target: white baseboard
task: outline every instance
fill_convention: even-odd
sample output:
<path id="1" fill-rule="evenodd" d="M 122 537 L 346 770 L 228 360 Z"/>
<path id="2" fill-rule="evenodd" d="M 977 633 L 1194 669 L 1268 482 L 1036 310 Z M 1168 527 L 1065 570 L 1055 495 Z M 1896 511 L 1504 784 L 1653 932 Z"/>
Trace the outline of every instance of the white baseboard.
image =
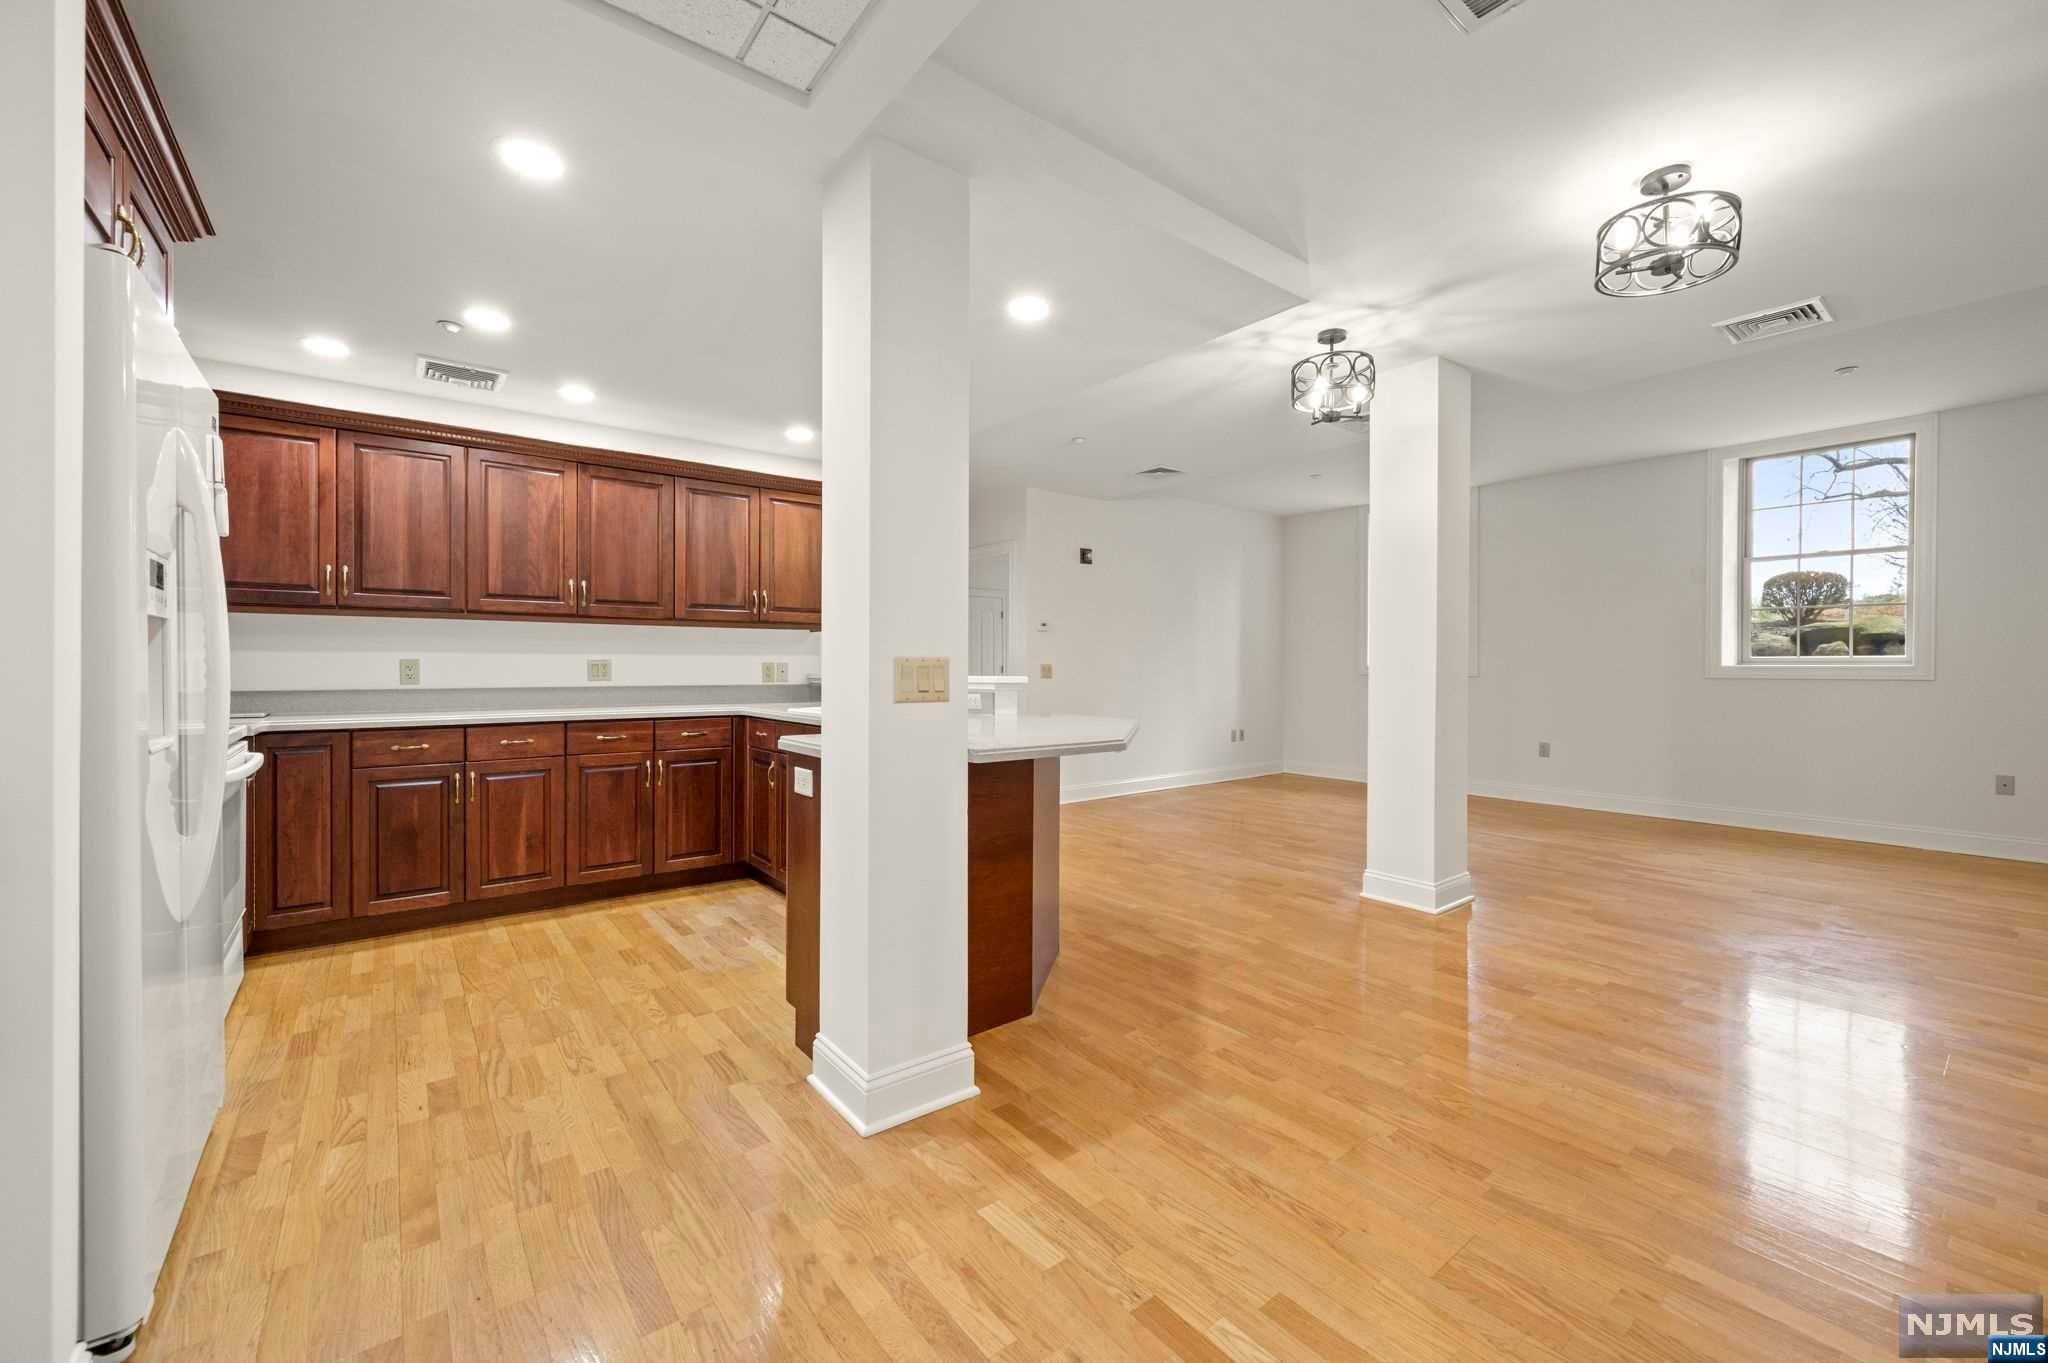
<path id="1" fill-rule="evenodd" d="M 974 1052 L 969 1043 L 869 1074 L 821 1032 L 813 1041 L 813 1071 L 808 1081 L 862 1137 L 870 1136 L 949 1105 L 979 1095 L 974 1079 Z"/>
<path id="2" fill-rule="evenodd" d="M 1470 783 L 1470 794 L 1483 797 L 1873 843 L 2032 862 L 2048 862 L 2048 840 L 1950 829 L 1620 795 L 1547 786 L 1476 780 Z"/>
<path id="3" fill-rule="evenodd" d="M 1367 777 L 1366 769 L 1361 766 L 1333 765 L 1294 761 L 1290 759 L 1284 763 L 1284 772 L 1290 774 L 1362 784 L 1366 783 Z"/>
<path id="4" fill-rule="evenodd" d="M 1158 791 L 1205 785 L 1279 774 L 1283 768 L 1276 761 L 1174 773 L 1115 781 L 1062 786 L 1061 803 L 1078 803 Z"/>
<path id="5" fill-rule="evenodd" d="M 1473 882 L 1469 874 L 1462 872 L 1439 881 L 1432 882 L 1376 870 L 1369 868 L 1364 873 L 1361 892 L 1363 898 L 1434 915 L 1446 913 L 1471 903 L 1475 897 Z"/>

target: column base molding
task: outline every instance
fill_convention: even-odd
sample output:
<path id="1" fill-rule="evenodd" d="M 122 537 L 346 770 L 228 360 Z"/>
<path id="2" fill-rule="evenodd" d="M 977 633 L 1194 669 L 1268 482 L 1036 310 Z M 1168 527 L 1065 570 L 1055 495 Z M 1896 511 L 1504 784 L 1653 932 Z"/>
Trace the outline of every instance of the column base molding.
<path id="1" fill-rule="evenodd" d="M 974 1079 L 974 1053 L 969 1043 L 869 1074 L 822 1032 L 815 1037 L 812 1050 L 813 1070 L 808 1082 L 864 1138 L 937 1110 L 979 1095 Z"/>
<path id="2" fill-rule="evenodd" d="M 1369 869 L 1364 872 L 1361 894 L 1362 898 L 1435 915 L 1443 914 L 1473 903 L 1475 890 L 1469 873 L 1460 873 L 1441 881 L 1432 882 Z"/>

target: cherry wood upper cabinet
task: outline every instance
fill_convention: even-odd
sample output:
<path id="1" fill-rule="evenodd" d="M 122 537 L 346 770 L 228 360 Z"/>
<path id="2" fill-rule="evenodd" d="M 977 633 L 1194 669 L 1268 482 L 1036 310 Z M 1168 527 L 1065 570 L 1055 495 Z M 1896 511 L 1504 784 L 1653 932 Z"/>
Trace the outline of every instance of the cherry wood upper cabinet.
<path id="1" fill-rule="evenodd" d="M 578 513 L 581 569 L 579 576 L 580 608 L 584 615 L 607 618 L 664 620 L 672 618 L 675 584 L 672 558 L 675 547 L 675 487 L 670 476 L 586 464 L 578 466 Z"/>
<path id="2" fill-rule="evenodd" d="M 335 437 L 331 429 L 227 415 L 220 423 L 230 510 L 228 537 L 221 542 L 229 604 L 317 607 L 334 604 L 336 598 Z"/>
<path id="3" fill-rule="evenodd" d="M 352 869 L 354 913 L 359 916 L 448 906 L 463 899 L 462 765 L 452 763 L 364 768 L 354 773 L 352 818 L 353 848 Z"/>
<path id="4" fill-rule="evenodd" d="M 260 735 L 252 743 L 267 759 L 250 784 L 248 816 L 248 881 L 254 929 L 268 929 L 314 923 L 350 915 L 350 736 L 349 732 Z"/>
<path id="5" fill-rule="evenodd" d="M 472 448 L 468 453 L 468 606 L 473 609 L 536 615 L 576 615 L 578 608 L 577 510 L 579 485 L 578 466 L 565 460 Z"/>
<path id="6" fill-rule="evenodd" d="M 767 490 L 758 492 L 760 620 L 775 623 L 818 626 L 822 618 L 822 498 L 814 495 Z"/>
<path id="7" fill-rule="evenodd" d="M 85 86 L 84 239 L 89 243 L 118 244 L 121 230 L 116 215 L 123 202 L 121 182 L 124 156 L 113 120 L 104 101 L 92 83 Z"/>
<path id="8" fill-rule="evenodd" d="M 561 757 L 471 762 L 467 770 L 466 814 L 467 844 L 467 898 L 474 901 L 563 886 L 566 866 L 565 760 Z"/>
<path id="9" fill-rule="evenodd" d="M 338 604 L 345 608 L 380 610 L 461 610 L 465 603 L 465 457 L 460 446 L 343 431 L 338 434 L 336 464 Z"/>
<path id="10" fill-rule="evenodd" d="M 665 872 L 728 864 L 734 860 L 735 834 L 734 822 L 733 749 L 729 746 L 657 754 L 654 811 L 654 871 Z"/>
<path id="11" fill-rule="evenodd" d="M 690 479 L 676 479 L 675 550 L 675 618 L 709 622 L 756 621 L 758 617 L 756 550 L 756 490 L 749 487 Z"/>
<path id="12" fill-rule="evenodd" d="M 653 757 L 644 751 L 630 754 L 594 753 L 569 756 L 567 793 L 568 849 L 567 884 L 578 885 L 642 876 L 651 873 Z"/>

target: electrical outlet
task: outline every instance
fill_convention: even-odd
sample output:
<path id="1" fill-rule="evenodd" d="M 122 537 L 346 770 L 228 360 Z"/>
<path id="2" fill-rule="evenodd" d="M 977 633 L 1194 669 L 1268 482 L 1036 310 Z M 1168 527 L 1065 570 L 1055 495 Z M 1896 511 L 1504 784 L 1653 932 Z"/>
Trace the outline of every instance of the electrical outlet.
<path id="1" fill-rule="evenodd" d="M 609 683 L 612 679 L 612 659 L 588 659 L 587 664 L 587 681 L 597 683 Z"/>
<path id="2" fill-rule="evenodd" d="M 399 684 L 403 686 L 416 686 L 421 684 L 421 661 L 416 658 L 400 658 L 399 663 Z"/>
<path id="3" fill-rule="evenodd" d="M 778 662 L 775 667 L 775 682 L 780 683 L 787 683 L 789 679 L 789 670 L 787 662 Z"/>
<path id="4" fill-rule="evenodd" d="M 768 661 L 763 661 L 760 665 L 760 679 L 763 684 L 773 684 L 775 680 L 775 663 Z"/>
<path id="5" fill-rule="evenodd" d="M 1539 741 L 1537 748 L 1537 755 L 1541 758 L 1549 758 L 1551 755 L 1551 743 L 1548 741 Z"/>
<path id="6" fill-rule="evenodd" d="M 2016 778 L 2012 775 L 1996 775 L 1995 780 L 1995 793 L 1999 796 L 2016 796 Z"/>
<path id="7" fill-rule="evenodd" d="M 1052 679 L 1054 675 L 1054 665 L 1048 661 L 1040 664 L 1040 679 Z"/>

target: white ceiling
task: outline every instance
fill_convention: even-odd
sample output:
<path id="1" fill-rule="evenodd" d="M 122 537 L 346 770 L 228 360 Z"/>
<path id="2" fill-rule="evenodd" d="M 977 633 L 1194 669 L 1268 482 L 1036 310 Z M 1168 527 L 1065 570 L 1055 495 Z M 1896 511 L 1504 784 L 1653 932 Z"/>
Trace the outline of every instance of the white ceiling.
<path id="1" fill-rule="evenodd" d="M 1448 25 L 1433 0 L 885 0 L 865 15 L 807 103 L 598 0 L 366 0 L 346 7 L 130 0 L 130 8 L 222 236 L 179 255 L 180 325 L 200 355 L 266 368 L 332 373 L 295 347 L 305 331 L 342 333 L 357 347 L 336 377 L 406 390 L 417 350 L 510 368 L 511 387 L 479 402 L 566 416 L 553 387 L 574 376 L 599 389 L 593 420 L 787 454 L 782 427 L 818 416 L 818 183 L 842 151 L 870 127 L 969 172 L 973 185 L 975 477 L 1100 496 L 1183 495 L 1283 512 L 1362 499 L 1365 445 L 1356 429 L 1310 429 L 1285 403 L 1285 371 L 1324 325 L 1344 325 L 1387 366 L 1441 352 L 1476 371 L 1476 471 L 1486 480 L 1862 419 L 2048 388 L 2048 254 L 2039 250 L 2048 184 L 2037 168 L 2048 115 L 2048 6 L 2029 0 L 1929 6 L 1914 0 L 1634 0 L 1622 29 L 1604 0 L 1533 0 L 1470 37 Z M 1648 168 L 1682 158 L 1748 204 L 1745 259 L 1725 281 L 1669 299 L 1604 300 L 1590 289 L 1592 235 Z M 1820 293 L 1842 319 L 1836 328 L 1733 351 L 1712 322 Z M 570 159 L 570 177 L 551 189 L 513 182 L 488 155 L 506 131 L 544 134 Z M 519 325 L 505 338 L 444 337 L 431 323 L 478 298 L 507 307 Z M 1054 299 L 1054 319 L 1028 332 L 1002 319 L 1000 301 L 1027 286 Z M 1189 470 L 1176 485 L 1130 477 L 1158 462 Z"/>

